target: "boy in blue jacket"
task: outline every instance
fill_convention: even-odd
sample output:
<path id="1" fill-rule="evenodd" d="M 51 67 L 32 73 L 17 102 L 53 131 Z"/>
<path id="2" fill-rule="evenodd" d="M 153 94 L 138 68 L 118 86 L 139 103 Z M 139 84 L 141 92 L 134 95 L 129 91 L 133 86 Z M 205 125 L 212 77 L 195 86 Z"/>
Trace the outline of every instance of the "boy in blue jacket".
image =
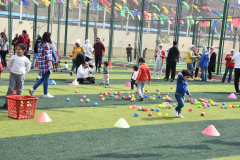
<path id="1" fill-rule="evenodd" d="M 189 70 L 185 69 L 187 70 L 181 70 L 183 71 L 179 73 L 177 80 L 177 86 L 176 90 L 175 97 L 178 102 L 178 106 L 175 108 L 173 110 L 174 115 L 179 118 L 184 118 L 181 114 L 181 110 L 183 106 L 184 108 L 184 101 L 185 94 L 186 92 L 189 97 L 193 96 L 189 93 L 187 86 L 187 81 L 189 78 L 191 74 Z"/>
<path id="2" fill-rule="evenodd" d="M 203 51 L 202 49 L 203 55 L 202 53 L 200 61 L 198 65 L 199 66 L 201 67 L 201 73 L 202 81 L 205 82 L 207 81 L 207 72 L 209 60 L 209 56 L 208 51 L 206 47 L 203 47 Z"/>

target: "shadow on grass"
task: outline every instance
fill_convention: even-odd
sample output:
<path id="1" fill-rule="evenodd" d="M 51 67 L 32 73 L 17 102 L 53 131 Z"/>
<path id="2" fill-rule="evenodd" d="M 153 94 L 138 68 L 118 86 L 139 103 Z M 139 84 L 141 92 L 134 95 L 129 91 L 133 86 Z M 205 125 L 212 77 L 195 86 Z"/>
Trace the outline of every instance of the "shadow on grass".
<path id="1" fill-rule="evenodd" d="M 183 146 L 185 145 L 177 146 L 166 145 L 164 146 L 156 146 L 152 148 L 160 148 L 158 149 L 163 148 L 178 149 L 196 149 L 209 150 L 213 150 L 211 148 L 206 145 L 187 145 Z"/>
<path id="2" fill-rule="evenodd" d="M 102 154 L 94 156 L 94 157 L 109 158 L 144 158 L 155 157 L 159 157 L 162 155 L 160 154 L 143 154 L 145 153 L 141 154 L 125 154 L 113 153 L 109 153 L 107 154 Z"/>
<path id="3" fill-rule="evenodd" d="M 207 143 L 220 145 L 235 146 L 240 146 L 240 142 L 229 142 L 217 139 L 213 140 L 210 140 L 202 141 L 203 143 Z"/>

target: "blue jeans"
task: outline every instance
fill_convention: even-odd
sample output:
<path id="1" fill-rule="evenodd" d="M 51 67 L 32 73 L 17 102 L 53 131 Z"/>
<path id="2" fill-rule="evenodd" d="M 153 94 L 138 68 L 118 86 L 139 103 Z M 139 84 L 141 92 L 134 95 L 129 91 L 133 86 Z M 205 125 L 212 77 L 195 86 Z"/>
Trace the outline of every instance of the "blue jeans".
<path id="1" fill-rule="evenodd" d="M 52 52 L 52 58 L 53 56 L 52 61 L 52 63 L 60 62 L 59 61 L 57 54 L 54 52 Z"/>
<path id="2" fill-rule="evenodd" d="M 96 69 L 101 69 L 102 59 L 102 55 L 100 56 L 95 56 L 95 63 L 96 71 L 98 70 Z"/>
<path id="3" fill-rule="evenodd" d="M 222 82 L 225 82 L 226 77 L 229 70 L 228 84 L 229 82 L 230 84 L 232 77 L 232 73 L 234 68 L 228 67 L 226 67 L 225 72 L 223 76 Z"/>
<path id="4" fill-rule="evenodd" d="M 207 69 L 209 68 L 201 68 L 202 81 L 205 82 L 207 81 Z"/>
<path id="5" fill-rule="evenodd" d="M 174 109 L 177 109 L 175 110 L 179 112 L 177 113 L 181 113 L 182 106 L 183 108 L 184 106 L 184 100 L 185 94 L 176 92 L 175 95 L 176 100 L 178 101 L 178 106 Z"/>
<path id="6" fill-rule="evenodd" d="M 72 63 L 73 63 L 71 71 L 73 72 L 76 67 L 76 63 L 77 65 L 76 60 L 72 59 Z"/>
<path id="7" fill-rule="evenodd" d="M 187 69 L 190 71 L 191 75 L 192 78 L 193 70 L 193 63 L 188 63 L 187 65 Z"/>
<path id="8" fill-rule="evenodd" d="M 44 93 L 45 96 L 48 92 L 48 86 L 50 74 L 50 72 L 46 72 L 48 73 L 42 74 L 42 78 L 37 81 L 37 82 L 33 87 L 34 90 L 36 90 L 39 86 L 40 85 L 43 83 Z"/>
<path id="9" fill-rule="evenodd" d="M 34 53 L 33 62 L 32 63 L 32 67 L 35 67 L 35 64 L 38 57 L 38 53 Z"/>

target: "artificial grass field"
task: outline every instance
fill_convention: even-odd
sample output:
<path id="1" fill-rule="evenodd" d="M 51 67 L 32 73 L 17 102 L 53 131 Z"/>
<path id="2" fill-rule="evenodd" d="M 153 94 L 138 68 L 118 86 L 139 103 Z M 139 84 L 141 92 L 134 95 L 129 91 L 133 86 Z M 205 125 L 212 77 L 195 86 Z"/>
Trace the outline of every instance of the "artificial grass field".
<path id="1" fill-rule="evenodd" d="M 49 85 L 49 93 L 55 96 L 53 99 L 43 99 L 43 86 L 40 86 L 35 93 L 35 96 L 39 97 L 38 103 L 34 119 L 16 120 L 8 117 L 6 110 L 0 110 L 0 141 L 1 147 L 0 151 L 1 159 L 68 159 L 174 159 L 192 160 L 195 159 L 240 159 L 239 147 L 240 145 L 239 134 L 240 130 L 239 125 L 239 118 L 240 108 L 234 108 L 222 109 L 219 107 L 212 106 L 207 109 L 203 107 L 199 108 L 186 101 L 182 113 L 185 119 L 180 119 L 173 116 L 172 109 L 160 109 L 161 117 L 157 115 L 160 112 L 153 111 L 143 112 L 136 109 L 128 109 L 130 105 L 140 106 L 149 110 L 154 107 L 156 109 L 163 101 L 162 97 L 152 101 L 146 99 L 142 102 L 132 102 L 128 100 L 122 100 L 121 96 L 126 96 L 130 88 L 123 85 L 130 80 L 132 69 L 125 69 L 117 67 L 113 67 L 110 71 L 110 87 L 100 86 L 102 74 L 97 73 L 93 73 L 96 79 L 96 84 L 90 85 L 68 86 L 75 78 L 69 75 L 69 71 L 57 72 L 51 74 L 50 79 L 55 81 L 58 85 Z M 220 103 L 224 102 L 228 105 L 238 105 L 240 101 L 227 98 L 229 94 L 235 92 L 233 84 L 223 83 L 214 80 L 212 83 L 204 83 L 197 81 L 188 81 L 188 88 L 194 98 L 207 98 Z M 153 95 L 158 95 L 156 89 L 160 89 L 162 93 L 169 93 L 173 100 L 172 104 L 176 103 L 174 95 L 176 87 L 176 83 L 166 83 L 162 80 L 153 79 L 151 85 L 146 85 L 147 93 Z M 7 91 L 9 74 L 5 69 L 0 82 L 0 105 L 4 104 L 5 95 Z M 37 69 L 29 71 L 31 72 L 25 76 L 25 84 L 26 90 L 22 90 L 24 95 L 29 95 L 28 90 L 36 83 Z M 203 130 L 211 124 L 214 125 L 221 135 L 220 137 L 212 137 L 201 134 Z M 108 92 L 111 88 L 113 93 L 119 91 L 124 92 L 117 100 L 109 96 L 103 96 L 107 99 L 103 102 L 99 96 L 99 92 Z M 53 121 L 49 123 L 43 123 L 35 122 L 35 120 L 42 112 L 46 112 Z M 117 122 L 119 118 L 124 118 L 131 127 L 127 129 L 114 128 L 113 125 Z M 83 102 L 79 102 L 83 95 L 90 99 L 90 103 Z M 135 112 L 139 113 L 139 117 L 134 117 Z M 147 116 L 149 112 L 153 113 L 152 117 Z M 130 92 L 137 98 L 136 92 Z M 98 106 L 93 106 L 94 102 L 98 102 Z M 200 116 L 201 112 L 205 112 L 205 116 Z M 164 117 L 164 113 L 168 113 L 169 117 Z M 190 108 L 194 108 L 192 112 L 187 111 Z M 68 103 L 65 98 L 71 98 Z M 196 88 L 197 92 L 193 92 Z M 78 93 L 74 92 L 78 89 Z"/>

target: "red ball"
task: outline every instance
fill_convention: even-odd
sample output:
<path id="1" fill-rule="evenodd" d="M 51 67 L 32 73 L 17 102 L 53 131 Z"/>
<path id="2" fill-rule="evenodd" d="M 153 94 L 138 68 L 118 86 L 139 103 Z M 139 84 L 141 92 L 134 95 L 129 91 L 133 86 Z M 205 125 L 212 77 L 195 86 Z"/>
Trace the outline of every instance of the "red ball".
<path id="1" fill-rule="evenodd" d="M 108 96 L 109 95 L 112 93 L 108 92 Z"/>
<path id="2" fill-rule="evenodd" d="M 187 99 L 188 102 L 190 102 L 190 99 Z"/>
<path id="3" fill-rule="evenodd" d="M 199 103 L 202 104 L 202 102 Z"/>
<path id="4" fill-rule="evenodd" d="M 137 94 L 138 94 L 138 91 L 134 92 Z"/>
<path id="5" fill-rule="evenodd" d="M 149 109 L 145 108 L 144 111 L 147 112 L 148 110 Z"/>
<path id="6" fill-rule="evenodd" d="M 159 89 L 156 89 L 156 91 L 159 91 Z"/>
<path id="7" fill-rule="evenodd" d="M 107 92 L 104 92 L 104 96 L 106 93 Z"/>
<path id="8" fill-rule="evenodd" d="M 104 93 L 100 92 L 101 95 Z"/>
<path id="9" fill-rule="evenodd" d="M 147 92 L 147 90 L 144 91 Z"/>
<path id="10" fill-rule="evenodd" d="M 173 87 L 170 87 L 170 89 L 173 89 Z"/>
<path id="11" fill-rule="evenodd" d="M 148 116 L 152 116 L 152 113 L 149 113 Z"/>
<path id="12" fill-rule="evenodd" d="M 206 114 L 203 112 L 202 111 L 201 116 L 204 116 Z"/>
<path id="13" fill-rule="evenodd" d="M 162 95 L 165 95 L 165 93 L 162 93 Z"/>
<path id="14" fill-rule="evenodd" d="M 128 100 L 128 97 L 125 97 L 125 100 Z"/>
<path id="15" fill-rule="evenodd" d="M 172 102 L 174 100 L 170 99 L 169 98 L 169 102 Z"/>
<path id="16" fill-rule="evenodd" d="M 232 105 L 232 108 L 235 108 L 235 105 Z"/>
<path id="17" fill-rule="evenodd" d="M 190 108 L 189 111 L 192 111 L 192 108 Z"/>
<path id="18" fill-rule="evenodd" d="M 192 104 L 194 104 L 193 100 L 191 103 Z"/>
<path id="19" fill-rule="evenodd" d="M 118 93 L 121 93 L 121 91 L 118 91 Z"/>
<path id="20" fill-rule="evenodd" d="M 147 94 L 148 98 L 150 95 L 151 94 Z"/>
<path id="21" fill-rule="evenodd" d="M 131 97 L 127 98 L 130 100 L 133 98 Z"/>

